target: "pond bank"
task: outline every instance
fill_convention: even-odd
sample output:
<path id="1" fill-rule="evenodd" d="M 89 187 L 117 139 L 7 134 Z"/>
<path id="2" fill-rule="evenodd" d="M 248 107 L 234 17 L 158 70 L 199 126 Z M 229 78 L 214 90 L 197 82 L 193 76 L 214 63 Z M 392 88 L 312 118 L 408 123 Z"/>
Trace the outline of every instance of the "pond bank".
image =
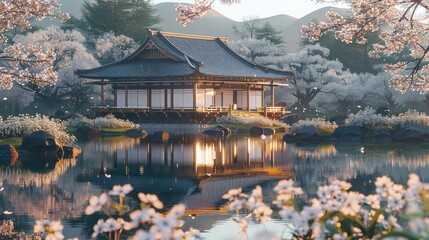
<path id="1" fill-rule="evenodd" d="M 201 133 L 208 128 L 214 125 L 212 124 L 208 124 L 186 123 L 140 123 L 140 129 L 144 130 L 148 132 L 148 134 L 152 134 L 156 132 L 162 131 L 166 131 L 171 134 L 199 134 Z"/>

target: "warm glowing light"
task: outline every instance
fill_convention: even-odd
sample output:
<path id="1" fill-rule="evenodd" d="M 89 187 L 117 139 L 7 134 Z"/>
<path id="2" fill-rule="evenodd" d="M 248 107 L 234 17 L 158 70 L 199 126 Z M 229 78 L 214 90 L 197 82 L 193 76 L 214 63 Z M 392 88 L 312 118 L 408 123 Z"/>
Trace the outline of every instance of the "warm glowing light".
<path id="1" fill-rule="evenodd" d="M 216 155 L 215 148 L 214 144 L 205 144 L 201 145 L 198 141 L 195 146 L 196 150 L 196 165 L 199 166 L 213 166 L 214 164 L 214 160 L 216 159 Z"/>

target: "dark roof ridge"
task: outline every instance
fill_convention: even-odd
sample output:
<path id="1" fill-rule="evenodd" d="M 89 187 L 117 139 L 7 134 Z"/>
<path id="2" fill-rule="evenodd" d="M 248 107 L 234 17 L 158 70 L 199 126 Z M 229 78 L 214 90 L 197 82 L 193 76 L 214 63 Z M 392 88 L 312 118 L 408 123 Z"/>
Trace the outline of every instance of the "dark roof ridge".
<path id="1" fill-rule="evenodd" d="M 161 48 L 165 50 L 163 47 L 156 43 L 156 39 L 153 36 L 153 30 L 148 29 L 149 35 L 149 36 L 145 41 L 143 44 L 139 45 L 140 46 L 129 55 L 123 58 L 101 66 L 95 68 L 89 69 L 76 69 L 74 72 L 78 74 L 81 73 L 89 73 L 96 72 L 105 68 L 111 67 L 122 63 L 126 63 L 132 60 L 137 56 L 143 51 L 144 51 L 147 45 L 151 40 Z M 195 65 L 189 64 L 189 60 L 185 57 L 183 52 L 179 50 L 181 54 L 176 53 L 174 54 L 179 56 L 172 56 L 175 58 L 184 62 L 187 62 L 190 66 L 191 68 L 195 69 Z M 178 50 L 176 47 L 175 50 Z"/>
<path id="2" fill-rule="evenodd" d="M 153 30 L 149 29 L 152 35 L 153 34 L 158 35 L 156 34 L 161 34 L 166 37 L 172 37 L 185 38 L 203 40 L 210 40 L 214 41 L 219 38 L 220 39 L 225 42 L 226 42 L 228 38 L 226 37 L 220 37 L 204 35 L 199 35 L 183 33 L 179 33 L 162 31 Z"/>
<path id="3" fill-rule="evenodd" d="M 203 65 L 203 62 L 198 60 L 191 56 L 187 54 L 170 41 L 169 41 L 167 37 L 162 34 L 159 30 L 156 36 L 157 36 L 163 41 L 171 47 L 181 53 L 189 63 L 193 62 L 197 64 L 197 67 L 195 68 L 198 68 Z M 190 64 L 191 68 L 192 66 L 196 67 L 192 64 Z"/>

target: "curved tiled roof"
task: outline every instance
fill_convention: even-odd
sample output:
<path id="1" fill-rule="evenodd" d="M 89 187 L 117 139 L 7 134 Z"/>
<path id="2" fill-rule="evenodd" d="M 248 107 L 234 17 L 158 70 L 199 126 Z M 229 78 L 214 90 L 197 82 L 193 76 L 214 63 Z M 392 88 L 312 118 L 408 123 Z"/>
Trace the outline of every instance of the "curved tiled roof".
<path id="1" fill-rule="evenodd" d="M 133 53 L 124 59 L 107 65 L 92 69 L 84 70 L 77 70 L 75 73 L 82 77 L 96 79 L 137 79 L 158 78 L 180 76 L 188 76 L 198 72 L 198 73 L 209 76 L 237 78 L 276 80 L 285 80 L 289 79 L 293 76 L 291 72 L 277 70 L 261 66 L 247 60 L 237 54 L 225 43 L 226 39 L 214 37 L 212 37 L 151 31 L 145 43 L 141 46 Z M 143 59 L 139 57 L 145 50 L 149 43 L 151 43 L 162 52 L 166 54 L 165 58 L 151 59 Z"/>

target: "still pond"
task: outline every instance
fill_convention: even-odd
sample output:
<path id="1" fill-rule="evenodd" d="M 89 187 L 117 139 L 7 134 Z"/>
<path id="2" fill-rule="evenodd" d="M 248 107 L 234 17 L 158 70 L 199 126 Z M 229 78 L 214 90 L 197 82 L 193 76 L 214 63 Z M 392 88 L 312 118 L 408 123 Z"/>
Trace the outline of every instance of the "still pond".
<path id="1" fill-rule="evenodd" d="M 137 192 L 156 193 L 167 207 L 181 202 L 187 204 L 187 227 L 192 226 L 201 230 L 206 239 L 243 239 L 238 236 L 238 229 L 225 209 L 222 195 L 232 188 L 242 187 L 246 193 L 259 184 L 268 191 L 266 196 L 270 197 L 271 190 L 280 179 L 294 178 L 297 185 L 303 188 L 305 192 L 304 200 L 311 199 L 319 186 L 325 184 L 334 179 L 347 180 L 353 184 L 353 189 L 365 193 L 373 192 L 375 178 L 387 174 L 395 181 L 405 185 L 409 173 L 417 173 L 423 181 L 429 181 L 429 144 L 330 143 L 298 145 L 282 142 L 282 135 L 268 136 L 265 140 L 259 137 L 241 136 L 234 135 L 227 138 L 219 139 L 201 135 L 175 135 L 166 143 L 123 137 L 109 137 L 80 140 L 79 144 L 84 153 L 76 159 L 67 159 L 48 167 L 0 166 L 0 188 L 5 187 L 0 193 L 0 220 L 9 219 L 14 221 L 16 229 L 31 235 L 35 220 L 40 219 L 62 220 L 65 227 L 64 232 L 66 238 L 77 237 L 88 240 L 92 232 L 92 227 L 98 217 L 86 217 L 83 212 L 91 195 L 107 191 L 115 185 L 130 183 L 135 187 L 130 201 L 133 209 L 137 207 Z M 267 227 L 281 231 L 285 223 L 274 221 Z M 12 215 L 3 215 L 3 211 L 12 211 Z M 256 223 L 251 228 L 258 228 Z"/>

